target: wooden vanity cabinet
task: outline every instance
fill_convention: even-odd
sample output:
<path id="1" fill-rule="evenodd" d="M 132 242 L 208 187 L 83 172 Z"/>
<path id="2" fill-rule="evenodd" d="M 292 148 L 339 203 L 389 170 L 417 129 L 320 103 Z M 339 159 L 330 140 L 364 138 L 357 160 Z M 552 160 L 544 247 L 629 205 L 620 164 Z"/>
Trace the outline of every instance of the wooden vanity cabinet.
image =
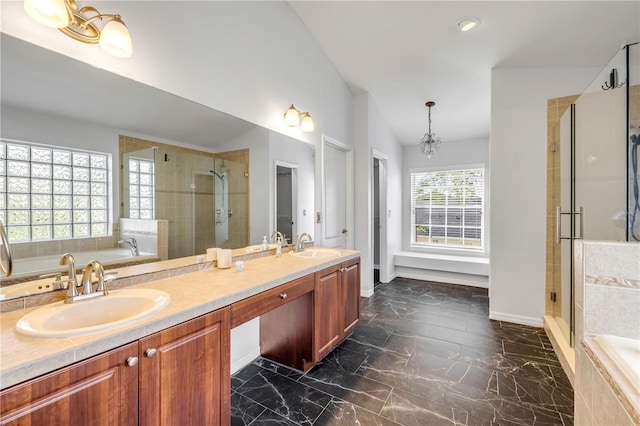
<path id="1" fill-rule="evenodd" d="M 139 340 L 140 376 L 140 425 L 158 426 L 167 425 L 229 425 L 230 418 L 230 308 L 223 308 Z"/>
<path id="2" fill-rule="evenodd" d="M 138 346 L 137 342 L 108 352 L 4 390 L 0 394 L 0 425 L 71 425 L 138 425 L 138 386 L 139 370 L 134 360 L 131 367 L 127 364 L 127 360 L 138 356 Z"/>
<path id="3" fill-rule="evenodd" d="M 343 328 L 341 340 L 348 336 L 357 326 L 360 320 L 360 264 L 359 259 L 356 259 L 342 264 L 341 274 L 342 308 L 344 313 L 344 317 L 341 324 Z"/>
<path id="4" fill-rule="evenodd" d="M 316 273 L 316 282 L 314 300 L 314 336 L 315 362 L 319 361 L 353 331 L 359 322 L 360 314 L 360 283 L 359 258 L 324 269 Z"/>
<path id="5" fill-rule="evenodd" d="M 172 327 L 127 345 L 0 392 L 0 425 L 76 425 L 80 426 L 95 425 L 228 425 L 230 421 L 230 311 L 227 307 Z"/>

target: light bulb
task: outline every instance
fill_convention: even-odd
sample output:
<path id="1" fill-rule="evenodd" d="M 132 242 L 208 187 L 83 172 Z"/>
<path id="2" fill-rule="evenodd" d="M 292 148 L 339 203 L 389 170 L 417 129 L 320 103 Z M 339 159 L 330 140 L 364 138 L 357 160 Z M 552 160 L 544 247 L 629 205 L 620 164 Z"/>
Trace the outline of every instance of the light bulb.
<path id="1" fill-rule="evenodd" d="M 301 123 L 300 127 L 302 132 L 310 132 L 314 131 L 315 127 L 312 119 L 309 113 L 304 113 Z"/>
<path id="2" fill-rule="evenodd" d="M 293 104 L 291 104 L 291 105 L 287 111 L 285 112 L 284 117 L 285 124 L 286 124 L 291 127 L 296 127 L 299 123 L 299 111 L 295 108 Z"/>
<path id="3" fill-rule="evenodd" d="M 56 28 L 63 28 L 68 26 L 70 22 L 70 17 L 64 0 L 24 0 L 24 8 L 28 15 L 36 21 L 46 26 Z"/>
<path id="4" fill-rule="evenodd" d="M 469 18 L 464 18 L 459 21 L 458 24 L 460 31 L 465 32 L 470 30 L 474 28 L 478 25 L 480 24 L 480 20 L 478 18 L 472 17 L 467 17 Z"/>
<path id="5" fill-rule="evenodd" d="M 127 58 L 132 56 L 132 43 L 130 34 L 125 24 L 121 21 L 119 17 L 114 17 L 105 25 L 101 32 L 99 44 L 103 50 L 112 55 L 122 58 Z"/>

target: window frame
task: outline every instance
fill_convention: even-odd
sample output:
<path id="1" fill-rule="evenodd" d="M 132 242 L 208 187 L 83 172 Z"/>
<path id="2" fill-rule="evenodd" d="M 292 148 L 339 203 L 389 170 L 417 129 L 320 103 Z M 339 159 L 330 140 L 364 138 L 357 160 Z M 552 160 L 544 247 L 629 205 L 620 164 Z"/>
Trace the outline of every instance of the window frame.
<path id="1" fill-rule="evenodd" d="M 133 219 L 155 219 L 156 211 L 156 206 L 155 187 L 156 183 L 155 166 L 155 162 L 153 159 L 131 156 L 128 159 L 128 165 L 129 180 L 128 178 L 129 217 Z M 150 196 L 142 196 L 142 187 L 150 188 Z M 150 172 L 141 171 L 141 164 L 148 164 L 151 169 Z M 143 208 L 142 203 L 144 199 L 150 200 L 151 206 L 148 208 Z M 150 177 L 150 183 L 141 183 L 142 175 Z M 137 170 L 131 170 L 131 162 L 137 162 Z M 137 175 L 137 182 L 131 184 L 131 175 Z M 150 217 L 141 217 L 144 210 L 150 212 Z M 137 191 L 137 195 L 132 195 L 131 187 L 136 187 Z M 132 207 L 134 199 L 138 207 Z"/>
<path id="2" fill-rule="evenodd" d="M 0 207 L 0 212 L 10 238 L 12 227 L 18 226 L 27 228 L 27 238 L 11 239 L 10 243 L 33 243 L 74 239 L 98 238 L 112 236 L 113 198 L 112 184 L 113 180 L 112 159 L 111 153 L 66 146 L 62 146 L 4 138 L 0 139 L 5 146 L 4 157 L 0 158 L 5 168 L 0 177 L 3 181 L 3 188 L 0 194 L 4 202 Z M 24 178 L 29 180 L 27 192 L 17 191 L 10 191 L 9 184 L 9 161 L 23 162 L 27 165 Z M 34 228 L 40 225 L 34 222 L 34 216 L 49 214 L 49 221 L 39 226 L 49 227 L 48 237 L 34 235 Z M 8 145 L 28 148 L 28 159 L 8 160 Z M 25 225 L 8 224 L 11 212 L 27 211 L 28 219 Z M 10 203 L 10 194 L 27 196 L 27 206 L 22 208 L 11 208 Z M 50 204 L 45 208 L 35 208 L 32 201 L 39 195 L 49 197 Z M 51 158 L 43 161 L 34 161 L 33 154 L 34 148 L 50 152 Z M 74 153 L 82 156 L 86 154 L 88 162 L 86 166 L 73 163 Z M 69 164 L 55 161 L 55 152 L 69 155 Z M 56 207 L 56 197 L 68 198 L 70 205 L 64 208 Z M 34 181 L 50 183 L 48 191 L 34 189 Z M 104 167 L 95 167 L 92 163 L 92 156 L 103 157 Z M 34 170 L 38 168 L 49 168 L 48 176 L 34 176 Z M 68 235 L 56 236 L 56 226 L 68 228 Z M 56 182 L 65 182 L 69 192 L 60 189 L 56 190 Z M 93 225 L 101 225 L 103 231 L 97 234 Z M 86 198 L 87 207 L 75 204 Z M 77 234 L 82 226 L 86 226 L 87 233 Z M 94 193 L 96 185 L 102 187 L 102 193 Z M 85 193 L 77 193 L 74 188 L 86 188 Z M 66 168 L 67 177 L 62 178 L 55 173 L 63 173 Z M 93 202 L 99 202 L 104 207 L 95 207 Z M 103 216 L 96 221 L 95 215 Z M 69 220 L 62 220 L 65 215 Z"/>
<path id="3" fill-rule="evenodd" d="M 487 226 L 486 217 L 488 192 L 487 183 L 487 168 L 485 163 L 469 163 L 444 166 L 417 168 L 413 168 L 409 170 L 409 229 L 409 248 L 424 251 L 453 252 L 457 252 L 469 254 L 484 255 L 487 249 Z M 481 234 L 480 242 L 480 246 L 458 245 L 451 245 L 436 243 L 420 243 L 416 241 L 416 208 L 413 183 L 415 174 L 426 173 L 435 173 L 445 171 L 450 172 L 464 170 L 472 170 L 475 169 L 481 169 L 483 173 L 483 186 L 482 202 L 480 206 L 475 209 L 480 210 L 480 223 L 479 227 L 470 227 L 479 229 Z M 441 204 L 445 209 L 445 217 L 448 208 L 462 208 L 466 211 L 467 207 L 462 205 L 445 204 Z M 445 221 L 444 228 L 448 226 Z M 459 226 L 464 229 L 463 225 Z"/>

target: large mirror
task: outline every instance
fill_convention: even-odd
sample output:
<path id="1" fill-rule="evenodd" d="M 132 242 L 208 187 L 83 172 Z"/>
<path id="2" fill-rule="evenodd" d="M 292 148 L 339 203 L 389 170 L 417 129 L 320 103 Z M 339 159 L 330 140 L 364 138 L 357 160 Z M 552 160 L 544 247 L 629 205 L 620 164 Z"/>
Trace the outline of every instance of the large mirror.
<path id="1" fill-rule="evenodd" d="M 203 254 L 207 247 L 237 248 L 260 243 L 264 236 L 271 236 L 278 226 L 278 210 L 283 201 L 276 201 L 279 164 L 286 164 L 296 175 L 291 204 L 296 233 L 313 232 L 314 147 L 305 143 L 157 89 L 91 66 L 1 33 L 1 132 L 6 156 L 7 144 L 31 143 L 45 148 L 78 150 L 106 154 L 109 161 L 105 199 L 109 199 L 105 235 L 85 238 L 70 238 L 53 234 L 28 235 L 29 242 L 18 232 L 18 219 L 33 223 L 35 206 L 32 193 L 27 194 L 22 216 L 15 214 L 9 183 L 8 159 L 3 159 L 0 218 L 14 238 L 10 241 L 15 260 L 29 257 L 58 256 L 62 253 L 124 246 L 118 242 L 124 237 L 121 218 L 140 220 L 156 219 L 167 223 L 169 246 L 165 256 L 172 258 Z M 155 188 L 140 186 L 141 180 L 147 182 L 149 168 Z M 54 211 L 46 214 L 53 230 L 56 220 Z M 169 168 L 178 175 L 162 174 Z M 206 193 L 205 197 L 195 197 L 195 193 Z M 78 231 L 92 229 L 90 224 Z M 13 281 L 3 278 L 2 285 Z"/>

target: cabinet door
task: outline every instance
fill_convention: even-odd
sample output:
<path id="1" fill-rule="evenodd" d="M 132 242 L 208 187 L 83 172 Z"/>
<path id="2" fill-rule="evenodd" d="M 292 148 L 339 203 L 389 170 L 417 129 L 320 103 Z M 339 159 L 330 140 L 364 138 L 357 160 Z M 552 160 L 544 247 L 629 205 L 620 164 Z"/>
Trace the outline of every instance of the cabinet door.
<path id="1" fill-rule="evenodd" d="M 343 327 L 343 338 L 352 332 L 359 324 L 360 312 L 360 280 L 359 261 L 356 261 L 344 263 L 341 272 L 342 298 L 344 318 Z"/>
<path id="2" fill-rule="evenodd" d="M 340 306 L 341 295 L 340 278 L 341 274 L 337 266 L 333 268 L 326 269 L 317 273 L 314 300 L 314 329 L 316 362 L 323 358 L 335 345 L 339 341 L 342 334 L 342 318 Z"/>
<path id="3" fill-rule="evenodd" d="M 227 307 L 160 332 L 140 340 L 140 424 L 157 426 L 166 425 L 227 425 L 230 421 L 230 374 L 229 369 L 230 321 L 229 308 Z"/>
<path id="4" fill-rule="evenodd" d="M 0 425 L 76 425 L 80 426 L 93 425 L 138 425 L 138 366 L 127 366 L 127 358 L 138 356 L 138 344 L 133 343 L 87 360 L 5 390 L 0 393 Z"/>

